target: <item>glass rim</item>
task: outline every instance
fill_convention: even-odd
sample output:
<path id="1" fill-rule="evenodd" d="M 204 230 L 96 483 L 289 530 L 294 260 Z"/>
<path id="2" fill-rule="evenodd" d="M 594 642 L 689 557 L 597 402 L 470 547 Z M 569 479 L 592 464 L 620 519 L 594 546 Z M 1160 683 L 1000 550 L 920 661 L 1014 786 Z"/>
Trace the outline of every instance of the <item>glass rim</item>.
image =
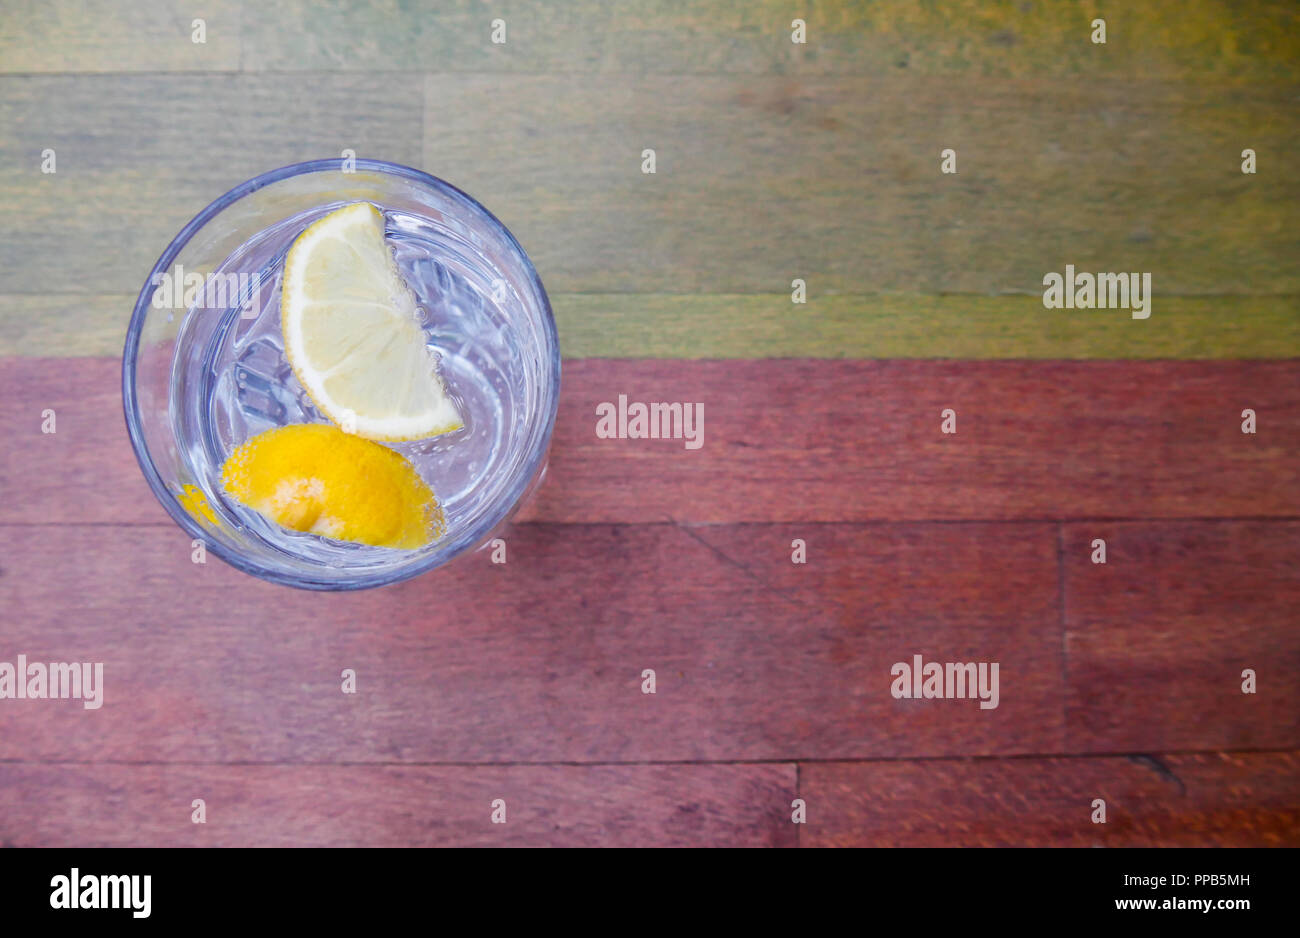
<path id="1" fill-rule="evenodd" d="M 192 537 L 203 541 L 206 549 L 239 571 L 281 585 L 320 591 L 353 591 L 401 582 L 431 571 L 472 550 L 485 537 L 507 520 L 528 492 L 547 458 L 559 401 L 561 362 L 558 332 L 548 296 L 532 261 L 513 234 L 491 211 L 461 189 L 420 169 L 381 160 L 332 158 L 293 163 L 261 174 L 233 187 L 194 216 L 170 242 L 148 274 L 135 304 L 125 338 L 122 369 L 123 412 L 134 455 L 152 492 L 171 518 Z M 386 570 L 368 571 L 342 581 L 308 575 L 289 574 L 254 563 L 212 538 L 180 504 L 158 472 L 140 426 L 142 420 L 135 385 L 137 360 L 144 323 L 150 308 L 154 277 L 168 269 L 193 236 L 220 213 L 244 197 L 271 184 L 300 175 L 341 169 L 345 163 L 384 175 L 402 177 L 435 190 L 482 217 L 520 261 L 525 275 L 539 300 L 544 336 L 549 340 L 552 378 L 541 390 L 547 398 L 541 436 L 528 441 L 531 448 L 512 485 L 486 520 L 475 528 L 479 531 L 453 553 L 434 552 L 423 562 L 396 573 Z"/>

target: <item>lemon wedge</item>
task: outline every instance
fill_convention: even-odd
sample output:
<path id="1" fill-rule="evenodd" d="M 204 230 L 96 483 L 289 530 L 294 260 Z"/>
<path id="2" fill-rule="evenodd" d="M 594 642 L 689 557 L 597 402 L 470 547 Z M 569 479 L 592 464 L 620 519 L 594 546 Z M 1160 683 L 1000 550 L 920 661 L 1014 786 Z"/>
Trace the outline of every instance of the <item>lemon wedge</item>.
<path id="1" fill-rule="evenodd" d="M 224 489 L 232 498 L 288 529 L 374 546 L 407 549 L 419 548 L 441 536 L 445 530 L 445 519 L 432 491 L 402 455 L 382 445 L 347 433 L 327 423 L 277 427 L 253 437 L 234 450 L 222 467 L 221 480 Z"/>
<path id="2" fill-rule="evenodd" d="M 431 437 L 460 428 L 464 423 L 438 375 L 436 359 L 427 347 L 415 297 L 402 276 L 384 236 L 384 218 L 379 209 L 367 202 L 356 202 L 329 213 L 306 228 L 290 248 L 285 261 L 282 284 L 281 317 L 286 356 L 303 388 L 325 416 L 349 433 L 373 440 L 400 441 Z"/>

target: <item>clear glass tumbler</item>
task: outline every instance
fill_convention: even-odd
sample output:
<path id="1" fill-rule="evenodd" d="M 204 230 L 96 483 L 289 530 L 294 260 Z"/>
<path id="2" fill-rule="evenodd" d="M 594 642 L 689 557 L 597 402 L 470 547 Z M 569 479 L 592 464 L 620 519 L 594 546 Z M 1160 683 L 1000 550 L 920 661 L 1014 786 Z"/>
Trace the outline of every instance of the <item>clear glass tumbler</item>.
<path id="1" fill-rule="evenodd" d="M 168 513 L 209 551 L 239 569 L 277 583 L 309 589 L 358 589 L 393 583 L 426 572 L 486 543 L 541 482 L 557 407 L 560 382 L 560 344 L 546 292 L 529 258 L 505 226 L 473 198 L 431 175 L 396 164 L 361 159 L 316 161 L 284 167 L 247 181 L 211 204 L 185 226 L 156 263 L 138 298 L 127 334 L 123 364 L 123 401 L 128 432 L 145 478 Z M 282 528 L 223 495 L 220 468 L 232 450 L 253 435 L 276 426 L 326 421 L 298 383 L 284 355 L 280 329 L 280 276 L 286 253 L 297 235 L 322 215 L 354 201 L 370 201 L 385 213 L 386 235 L 399 267 L 416 295 L 428 344 L 438 355 L 440 373 L 466 424 L 462 429 L 427 440 L 394 444 L 432 487 L 447 518 L 444 536 L 419 550 L 398 550 L 346 543 Z"/>

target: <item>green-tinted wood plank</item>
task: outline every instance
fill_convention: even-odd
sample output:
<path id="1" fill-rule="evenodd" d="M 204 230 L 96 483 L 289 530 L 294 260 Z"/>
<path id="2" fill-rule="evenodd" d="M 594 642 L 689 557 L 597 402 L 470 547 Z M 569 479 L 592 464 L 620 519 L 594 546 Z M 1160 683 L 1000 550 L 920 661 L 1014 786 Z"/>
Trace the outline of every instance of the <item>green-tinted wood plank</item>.
<path id="1" fill-rule="evenodd" d="M 1076 76 L 1130 78 L 1203 78 L 1207 76 L 1261 80 L 1294 79 L 1300 55 L 1300 20 L 1293 4 L 1282 1 L 1235 4 L 1214 0 L 1147 0 L 1140 4 L 1101 0 L 1053 0 L 1049 2 L 967 0 L 788 3 L 783 0 L 644 0 L 610 3 L 600 0 L 476 2 L 472 0 L 424 0 L 368 6 L 340 0 L 296 0 L 274 3 L 246 2 L 243 20 L 244 66 L 250 69 L 311 69 L 540 72 L 714 72 L 824 74 L 951 74 L 1014 77 Z M 1107 19 L 1107 43 L 1091 42 L 1093 18 Z M 797 16 L 806 22 L 806 44 L 792 43 L 792 22 Z M 505 43 L 492 43 L 492 22 L 498 18 L 506 23 Z"/>
<path id="2" fill-rule="evenodd" d="M 377 75 L 283 75 L 10 77 L 0 81 L 0 196 L 8 221 L 0 235 L 0 293 L 34 291 L 33 284 L 98 294 L 136 291 L 152 261 L 186 220 L 227 187 L 275 165 L 352 148 L 359 154 L 419 164 L 420 109 L 424 106 L 424 167 L 476 195 L 517 232 L 553 292 L 772 293 L 803 277 L 820 293 L 1038 293 L 1044 274 L 1071 263 L 1083 271 L 1150 271 L 1157 294 L 1300 293 L 1300 180 L 1284 162 L 1300 141 L 1293 115 L 1295 88 L 1179 86 L 1165 83 L 1020 83 L 990 78 L 953 83 L 898 75 L 885 82 L 863 78 L 431 76 L 425 89 Z M 1241 175 L 1238 154 L 1247 143 L 1260 153 L 1260 174 Z M 939 151 L 947 145 L 958 150 L 958 174 L 941 175 Z M 44 148 L 58 152 L 58 175 L 39 172 Z M 641 150 L 657 150 L 657 174 L 641 173 Z"/>
<path id="3" fill-rule="evenodd" d="M 288 163 L 338 155 L 347 147 L 360 155 L 418 164 L 420 157 L 422 91 L 418 86 L 394 88 L 382 77 L 355 74 L 298 76 L 289 82 L 273 76 L 205 75 L 133 76 L 44 76 L 0 78 L 0 203 L 6 214 L 0 232 L 0 293 L 79 292 L 96 295 L 138 292 L 154 262 L 183 225 L 210 202 L 247 178 Z M 42 150 L 55 150 L 57 173 L 41 172 Z"/>
<path id="4" fill-rule="evenodd" d="M 563 353 L 568 357 L 757 358 L 799 357 L 873 359 L 910 358 L 997 359 L 1184 359 L 1279 358 L 1300 357 L 1300 296 L 1155 297 L 1150 320 L 1135 321 L 1123 310 L 1047 310 L 1038 296 L 906 295 L 849 295 L 812 298 L 804 305 L 794 305 L 788 295 L 760 296 L 624 295 L 563 295 L 553 298 Z"/>
<path id="5" fill-rule="evenodd" d="M 0 296 L 0 356 L 43 356 L 60 357 L 121 355 L 127 326 L 135 300 L 133 295 L 26 294 Z"/>
<path id="6" fill-rule="evenodd" d="M 515 230 L 556 292 L 775 292 L 800 276 L 827 292 L 1031 293 L 1041 291 L 1044 273 L 1064 269 L 1151 272 L 1157 293 L 1300 293 L 1300 179 L 1287 166 L 1299 144 L 1294 89 L 1120 82 L 1014 82 L 998 79 L 971 80 L 717 77 L 434 76 L 427 79 L 425 167 L 476 195 Z M 1268 161 L 1257 175 L 1242 175 L 1239 152 L 1249 145 Z M 940 173 L 940 151 L 956 149 L 958 173 Z M 656 174 L 642 173 L 642 149 L 656 150 Z"/>
<path id="7" fill-rule="evenodd" d="M 1047 311 L 1038 297 L 859 295 L 812 297 L 806 305 L 793 305 L 787 295 L 552 294 L 564 357 L 685 358 L 835 358 L 1246 359 L 1300 358 L 1300 296 L 1155 297 L 1151 320 L 1134 322 L 1124 311 Z M 0 356 L 111 356 L 120 354 L 135 295 L 12 294 L 0 296 Z"/>
<path id="8" fill-rule="evenodd" d="M 241 0 L 204 0 L 200 4 L 182 0 L 5 0 L 0 18 L 0 73 L 25 73 L 156 71 L 185 72 L 239 69 Z M 195 19 L 204 20 L 201 35 L 195 24 Z"/>

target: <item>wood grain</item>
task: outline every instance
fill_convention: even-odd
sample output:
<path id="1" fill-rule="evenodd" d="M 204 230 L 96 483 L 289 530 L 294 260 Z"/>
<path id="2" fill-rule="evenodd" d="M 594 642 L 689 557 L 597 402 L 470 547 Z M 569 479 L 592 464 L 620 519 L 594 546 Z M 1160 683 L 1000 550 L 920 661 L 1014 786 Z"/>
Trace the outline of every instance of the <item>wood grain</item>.
<path id="1" fill-rule="evenodd" d="M 842 0 L 793 7 L 778 0 L 664 2 L 652 0 L 607 4 L 592 0 L 539 4 L 517 0 L 488 4 L 423 0 L 391 7 L 380 17 L 339 0 L 324 3 L 292 2 L 245 5 L 245 68 L 295 69 L 308 68 L 518 72 L 696 72 L 998 75 L 1012 77 L 1056 75 L 1193 78 L 1209 75 L 1259 79 L 1293 75 L 1298 53 L 1296 12 L 1284 3 L 1223 5 L 1204 0 L 1176 3 L 1165 0 L 1121 7 L 1070 0 L 1043 4 L 954 2 L 933 5 L 897 0 L 865 4 Z M 1089 41 L 1092 17 L 1105 14 L 1111 23 L 1105 47 Z M 506 44 L 490 42 L 491 22 L 499 16 L 508 24 Z M 806 44 L 791 43 L 791 22 L 796 15 L 807 23 Z"/>
<path id="2" fill-rule="evenodd" d="M 1069 652 L 1068 739 L 1070 751 L 1162 751 L 1202 747 L 1251 748 L 1300 747 L 1300 523 L 1136 524 L 1098 522 L 1064 527 L 1067 647 Z M 1242 693 L 1244 669 L 1256 671 L 1257 693 Z M 1106 540 L 1106 564 L 1094 564 L 1092 541 Z"/>
<path id="3" fill-rule="evenodd" d="M 567 362 L 547 481 L 520 519 L 565 522 L 911 521 L 1113 518 L 1300 517 L 1300 401 L 1295 394 L 1300 363 L 1288 362 L 847 362 L 794 359 L 755 362 L 586 360 Z M 0 361 L 0 434 L 15 445 L 0 467 L 0 522 L 151 522 L 165 519 L 143 481 L 123 429 L 116 359 L 10 359 Z M 682 440 L 597 439 L 597 404 L 617 403 L 620 393 L 630 400 L 704 403 L 704 444 L 689 451 Z M 1240 433 L 1242 409 L 1257 410 L 1259 433 Z M 40 433 L 43 410 L 56 410 L 58 433 Z M 957 434 L 940 432 L 945 407 L 957 412 Z"/>
<path id="4" fill-rule="evenodd" d="M 789 806 L 795 788 L 793 765 L 667 766 L 97 766 L 93 774 L 76 765 L 0 765 L 0 842 L 15 846 L 411 846 L 446 845 L 791 846 L 795 836 Z M 1140 757 L 802 764 L 798 794 L 807 804 L 807 825 L 797 833 L 803 846 L 1294 846 L 1300 842 L 1300 810 L 1294 797 L 1300 760 L 1296 752 Z M 489 824 L 491 800 L 506 799 L 508 824 Z M 204 797 L 208 821 L 202 826 L 191 823 L 191 802 Z M 1093 799 L 1106 800 L 1107 824 L 1092 824 Z"/>
<path id="5" fill-rule="evenodd" d="M 940 847 L 947 846 L 1300 846 L 1300 752 L 1267 753 L 1172 755 L 1154 759 L 1146 757 L 802 764 L 800 792 L 807 804 L 807 826 L 800 836 L 804 846 Z M 1106 824 L 1092 823 L 1095 798 L 1106 802 Z"/>
<path id="6" fill-rule="evenodd" d="M 20 356 L 58 358 L 86 356 L 111 356 L 121 353 L 136 296 L 125 294 L 34 293 L 0 295 L 0 357 Z M 59 367 L 51 361 L 50 368 Z"/>
<path id="7" fill-rule="evenodd" d="M 885 0 L 868 5 L 839 0 L 798 8 L 773 0 L 739 4 L 718 0 L 666 4 L 653 0 L 608 4 L 595 0 L 565 0 L 540 4 L 517 0 L 413 0 L 360 5 L 339 0 L 206 3 L 200 12 L 175 0 L 9 0 L 0 30 L 0 70 L 15 72 L 91 72 L 217 69 L 548 72 L 569 71 L 915 74 L 991 75 L 1016 77 L 1088 75 L 1163 79 L 1214 77 L 1267 80 L 1293 76 L 1297 55 L 1295 10 L 1284 2 L 1225 5 L 1208 0 L 1161 0 L 1123 7 L 1072 0 L 1044 4 L 996 3 L 956 0 L 933 6 L 902 0 Z M 1098 14 L 1109 19 L 1107 44 L 1092 45 L 1090 22 Z M 208 20 L 207 44 L 192 45 L 190 23 L 197 14 Z M 791 20 L 797 15 L 807 23 L 806 44 L 791 42 Z M 492 20 L 507 22 L 506 44 L 491 43 Z"/>
<path id="8" fill-rule="evenodd" d="M 7 0 L 0 21 L 0 236 L 0 658 L 105 662 L 107 704 L 96 711 L 67 700 L 0 702 L 0 845 L 1139 846 L 1300 845 L 1300 328 L 1299 11 L 1287 0 L 828 2 L 429 0 L 346 1 Z M 424 168 L 477 196 L 518 235 L 550 289 L 567 362 L 547 485 L 507 533 L 509 564 L 475 554 L 434 575 L 375 592 L 322 596 L 270 586 L 192 552 L 145 485 L 125 436 L 119 395 L 121 347 L 132 302 L 154 260 L 188 219 L 232 186 L 273 167 L 344 151 Z M 912 657 L 1000 662 L 1000 705 L 892 699 L 890 665 Z M 1152 273 L 1152 315 L 1043 309 L 1042 277 L 1065 267 Z M 596 439 L 595 406 L 619 398 L 704 403 L 706 442 Z M 789 823 L 794 797 L 808 801 L 808 826 Z M 958 435 L 938 432 L 944 407 L 958 411 Z M 509 824 L 488 823 L 496 797 L 508 800 Z M 1089 562 L 1093 537 L 1107 539 L 1107 565 Z M 358 694 L 340 693 L 341 669 L 358 671 Z M 1258 694 L 1240 694 L 1242 668 L 1257 671 Z M 1258 434 L 1239 432 L 1243 408 L 1258 412 Z M 792 18 L 807 20 L 807 44 L 790 42 Z M 208 824 L 189 822 L 196 797 L 208 801 Z M 657 670 L 657 694 L 639 693 L 645 667 Z M 790 303 L 793 279 L 807 281 L 808 304 Z M 1094 798 L 1107 800 L 1108 824 L 1091 824 Z M 940 173 L 940 150 L 951 147 L 959 173 Z M 1093 18 L 1106 18 L 1107 43 L 1090 42 Z M 1257 151 L 1258 174 L 1241 173 L 1243 149 Z M 642 149 L 656 150 L 657 173 L 641 173 Z M 41 433 L 43 410 L 56 410 L 58 433 Z M 58 173 L 41 173 L 44 150 L 57 151 Z"/>
<path id="9" fill-rule="evenodd" d="M 181 228 L 208 204 L 242 181 L 280 166 L 304 160 L 340 156 L 343 148 L 409 165 L 420 163 L 422 89 L 367 75 L 311 75 L 287 83 L 271 77 L 168 75 L 33 76 L 0 78 L 0 201 L 12 221 L 0 229 L 0 293 L 48 294 L 53 293 L 138 294 L 152 266 Z M 55 150 L 57 173 L 41 173 L 42 151 Z"/>
<path id="10" fill-rule="evenodd" d="M 1080 315 L 1044 309 L 1039 297 L 956 295 L 811 295 L 806 305 L 793 305 L 789 295 L 629 294 L 550 294 L 563 351 L 569 358 L 668 358 L 705 359 L 756 358 L 1151 359 L 1300 358 L 1300 296 L 1161 297 L 1158 324 L 1135 323 L 1123 312 Z M 0 356 L 63 357 L 120 355 L 136 295 L 0 294 Z"/>
<path id="11" fill-rule="evenodd" d="M 733 295 L 561 294 L 552 298 L 564 353 L 571 358 L 794 358 L 896 359 L 913 358 L 993 359 L 1171 359 L 1300 358 L 1300 296 L 1160 297 L 1160 321 L 1151 329 L 1119 312 L 1079 315 L 1044 309 L 1040 296 L 920 295 L 816 295 L 817 284 L 810 283 L 807 305 L 792 304 L 789 292 L 767 296 Z"/>
<path id="12" fill-rule="evenodd" d="M 131 449 L 121 405 L 120 365 L 109 359 L 9 359 L 0 364 L 0 434 L 10 434 L 0 466 L 0 516 L 1 520 L 41 523 L 76 520 L 94 523 L 109 520 L 162 523 L 171 521 L 153 497 Z M 42 433 L 45 412 L 53 411 L 55 433 Z M 58 466 L 58 479 L 49 474 Z"/>
<path id="13" fill-rule="evenodd" d="M 1283 169 L 1298 142 L 1290 86 L 1093 82 L 1022 83 L 993 79 L 696 76 L 440 75 L 400 83 L 369 74 L 292 73 L 271 75 L 12 76 L 0 78 L 0 199 L 11 220 L 0 233 L 0 293 L 137 293 L 153 262 L 184 223 L 231 186 L 281 164 L 355 152 L 422 167 L 475 195 L 520 237 L 550 290 L 560 293 L 674 293 L 781 294 L 801 277 L 814 294 L 939 293 L 1041 296 L 1046 272 L 1149 271 L 1154 295 L 1152 320 L 1128 324 L 1158 331 L 1170 294 L 1300 294 L 1300 177 Z M 1241 174 L 1239 152 L 1249 145 L 1261 155 L 1258 175 Z M 958 174 L 940 173 L 940 150 L 958 151 Z M 656 174 L 641 173 L 643 148 L 657 150 Z M 59 172 L 42 174 L 40 154 L 54 148 Z M 1084 322 L 1124 317 L 1122 311 L 1078 312 Z"/>
<path id="14" fill-rule="evenodd" d="M 6 0 L 0 24 L 0 73 L 122 72 L 127 71 L 159 72 L 234 71 L 240 67 L 242 3 L 238 0 L 205 0 L 201 6 L 179 0 Z M 194 20 L 204 19 L 203 42 L 195 42 Z"/>
<path id="15" fill-rule="evenodd" d="M 1281 160 L 1299 144 L 1290 86 L 1051 81 L 1029 83 L 992 79 L 681 76 L 483 76 L 442 74 L 426 78 L 424 167 L 477 196 L 519 236 L 550 288 L 562 292 L 762 293 L 789 290 L 793 277 L 817 284 L 816 292 L 1042 294 L 1045 273 L 1065 270 L 1150 272 L 1156 298 L 1173 294 L 1300 293 L 1300 179 L 1280 166 L 1254 175 L 1242 175 L 1240 151 L 1248 146 Z M 941 150 L 957 151 L 957 174 L 940 173 Z M 641 172 L 643 148 L 656 150 L 656 174 Z"/>
<path id="16" fill-rule="evenodd" d="M 1294 362 L 834 362 L 822 361 L 649 363 L 588 361 L 568 366 L 548 480 L 528 517 L 570 521 L 788 521 L 1283 516 L 1300 515 L 1300 411 Z M 622 394 L 630 401 L 700 401 L 705 407 L 705 443 L 692 452 L 675 440 L 603 440 L 595 437 L 596 406 Z M 1268 437 L 1240 433 L 1241 411 L 1248 406 L 1267 416 Z M 948 407 L 957 413 L 957 434 L 941 433 L 941 412 Z"/>
<path id="17" fill-rule="evenodd" d="M 493 565 L 486 552 L 470 556 L 433 575 L 363 594 L 315 594 L 265 584 L 219 563 L 193 564 L 189 538 L 170 526 L 0 526 L 0 598 L 6 611 L 6 660 L 104 662 L 105 703 L 94 711 L 73 700 L 11 701 L 0 709 L 0 759 L 375 762 L 547 762 L 724 760 L 1058 752 L 1062 743 L 1061 633 L 1056 574 L 1056 533 L 1052 525 L 922 525 L 851 527 L 816 538 L 807 583 L 790 573 L 790 530 L 757 526 L 721 526 L 702 533 L 675 525 L 585 526 L 520 525 L 506 534 L 508 564 Z M 983 711 L 975 700 L 894 700 L 890 667 L 916 654 L 945 661 L 1001 661 L 1001 704 Z M 344 668 L 356 671 L 358 694 L 341 693 Z M 642 694 L 643 670 L 656 671 L 656 694 Z"/>
<path id="18" fill-rule="evenodd" d="M 789 811 L 796 790 L 793 764 L 634 766 L 345 766 L 99 765 L 90 770 L 79 764 L 36 765 L 0 764 L 0 845 L 81 847 L 144 846 L 388 846 L 566 846 L 747 847 L 794 846 L 796 835 Z M 491 824 L 493 800 L 505 800 L 506 824 Z M 195 798 L 205 801 L 206 824 L 191 822 Z"/>

